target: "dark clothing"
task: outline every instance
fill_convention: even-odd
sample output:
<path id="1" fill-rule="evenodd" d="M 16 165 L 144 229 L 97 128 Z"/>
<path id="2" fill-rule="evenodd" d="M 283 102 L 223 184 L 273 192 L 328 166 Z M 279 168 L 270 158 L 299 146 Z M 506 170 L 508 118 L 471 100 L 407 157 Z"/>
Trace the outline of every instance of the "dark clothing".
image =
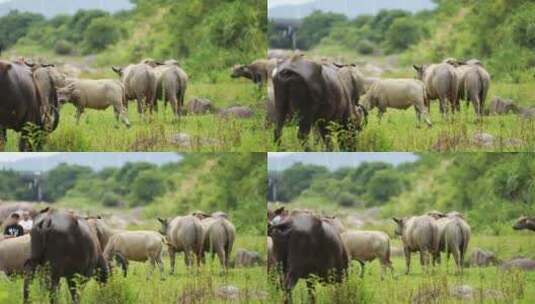
<path id="1" fill-rule="evenodd" d="M 24 230 L 22 226 L 18 224 L 14 224 L 7 226 L 4 231 L 4 235 L 15 237 L 23 236 L 24 234 Z"/>

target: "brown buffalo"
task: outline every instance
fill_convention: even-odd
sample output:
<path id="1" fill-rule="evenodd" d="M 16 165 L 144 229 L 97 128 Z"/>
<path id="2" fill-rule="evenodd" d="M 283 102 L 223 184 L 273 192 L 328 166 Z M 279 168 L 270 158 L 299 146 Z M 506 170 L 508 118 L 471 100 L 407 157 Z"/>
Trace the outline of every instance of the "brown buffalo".
<path id="1" fill-rule="evenodd" d="M 29 285 L 32 275 L 38 266 L 48 266 L 50 270 L 50 285 L 51 303 L 56 301 L 58 286 L 62 277 L 66 277 L 73 303 L 79 303 L 75 278 L 79 276 L 88 278 L 96 275 L 98 281 L 103 283 L 107 281 L 108 268 L 102 254 L 102 250 L 96 235 L 89 225 L 86 220 L 69 213 L 45 208 L 36 218 L 30 234 L 31 238 L 31 251 L 30 258 L 27 263 L 27 271 L 24 282 L 24 301 L 28 302 L 29 292 Z"/>
<path id="2" fill-rule="evenodd" d="M 451 106 L 452 112 L 459 111 L 460 107 L 458 95 L 458 78 L 454 67 L 447 63 L 442 63 L 438 64 L 426 65 L 420 66 L 414 65 L 413 67 L 417 73 L 417 78 L 424 82 L 427 93 L 427 99 L 432 100 L 439 99 L 440 103 L 440 110 L 443 115 L 447 115 L 448 111 L 448 104 L 446 103 L 448 100 Z"/>
<path id="3" fill-rule="evenodd" d="M 212 257 L 217 254 L 220 263 L 226 270 L 229 266 L 230 258 L 236 235 L 235 227 L 229 220 L 224 217 L 218 216 L 213 216 L 199 212 L 192 214 L 200 219 L 203 229 L 203 255 L 207 252 L 211 253 Z"/>
<path id="4" fill-rule="evenodd" d="M 24 151 L 41 149 L 44 137 L 40 136 L 30 139 L 32 129 L 36 128 L 46 134 L 55 130 L 59 122 L 59 116 L 57 100 L 50 100 L 51 104 L 46 104 L 47 100 L 43 95 L 29 67 L 22 63 L 13 63 L 5 61 L 0 61 L 0 104 L 0 147 L 3 147 L 7 136 L 6 129 L 10 129 L 21 133 L 19 144 L 19 150 Z"/>
<path id="5" fill-rule="evenodd" d="M 273 250 L 284 277 L 281 281 L 286 292 L 286 302 L 291 301 L 291 291 L 300 279 L 306 279 L 313 275 L 317 276 L 324 282 L 340 282 L 344 280 L 349 263 L 348 254 L 338 231 L 329 221 L 323 220 L 309 212 L 303 211 L 295 211 L 288 214 L 279 209 L 277 213 L 274 213 L 268 229 L 269 235 L 273 240 Z M 312 301 L 314 301 L 313 285 L 308 281 L 307 283 Z"/>
<path id="6" fill-rule="evenodd" d="M 351 78 L 344 77 L 339 73 L 341 69 L 331 64 L 322 64 L 306 59 L 301 56 L 294 56 L 280 64 L 274 72 L 273 81 L 275 100 L 275 120 L 276 126 L 274 134 L 275 143 L 280 143 L 283 127 L 289 116 L 296 116 L 299 126 L 298 137 L 304 143 L 312 128 L 316 126 L 322 138 L 326 141 L 330 123 L 337 123 L 344 129 L 348 131 L 361 129 L 364 119 L 359 113 L 352 98 L 352 84 L 346 80 Z"/>

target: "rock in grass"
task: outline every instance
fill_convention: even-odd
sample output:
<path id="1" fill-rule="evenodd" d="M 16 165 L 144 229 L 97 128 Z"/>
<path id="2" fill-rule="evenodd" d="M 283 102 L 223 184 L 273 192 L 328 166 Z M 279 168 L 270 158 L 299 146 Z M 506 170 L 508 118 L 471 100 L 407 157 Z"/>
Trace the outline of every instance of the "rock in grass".
<path id="1" fill-rule="evenodd" d="M 192 140 L 190 135 L 186 133 L 178 133 L 173 135 L 172 135 L 170 139 L 170 143 L 180 146 L 187 146 L 185 147 L 191 146 Z"/>
<path id="2" fill-rule="evenodd" d="M 195 97 L 189 101 L 186 107 L 187 109 L 187 113 L 191 115 L 192 114 L 205 114 L 213 112 L 215 108 L 214 107 L 213 102 L 205 98 L 199 98 Z"/>
<path id="3" fill-rule="evenodd" d="M 251 118 L 254 114 L 254 113 L 251 108 L 244 106 L 234 106 L 220 111 L 219 114 L 220 117 L 229 118 L 233 117 L 234 118 Z"/>
<path id="4" fill-rule="evenodd" d="M 455 286 L 450 289 L 450 296 L 460 299 L 465 300 L 469 300 L 473 299 L 474 292 L 474 288 L 468 285 L 458 285 L 460 286 Z"/>
<path id="5" fill-rule="evenodd" d="M 502 264 L 500 268 L 503 270 L 508 270 L 517 269 L 525 271 L 535 271 L 535 260 L 534 260 L 527 258 L 515 258 Z"/>
<path id="6" fill-rule="evenodd" d="M 469 265 L 475 267 L 485 267 L 498 264 L 498 260 L 495 253 L 490 251 L 485 250 L 480 248 L 476 248 L 472 253 L 469 259 Z"/>
<path id="7" fill-rule="evenodd" d="M 490 134 L 481 132 L 478 132 L 473 135 L 473 143 L 474 145 L 486 148 L 491 148 L 494 144 L 494 136 Z"/>
<path id="8" fill-rule="evenodd" d="M 238 300 L 240 296 L 240 291 L 238 287 L 231 285 L 226 285 L 218 288 L 215 293 L 219 298 L 226 300 Z"/>

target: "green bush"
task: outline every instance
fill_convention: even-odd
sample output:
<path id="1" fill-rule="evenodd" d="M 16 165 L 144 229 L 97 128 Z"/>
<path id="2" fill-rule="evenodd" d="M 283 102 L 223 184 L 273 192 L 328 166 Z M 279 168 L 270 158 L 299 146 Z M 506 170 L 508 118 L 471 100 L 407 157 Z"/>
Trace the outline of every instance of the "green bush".
<path id="1" fill-rule="evenodd" d="M 363 40 L 358 43 L 357 50 L 360 54 L 367 55 L 373 54 L 375 51 L 375 46 L 371 41 L 367 40 Z"/>
<path id="2" fill-rule="evenodd" d="M 155 199 L 155 198 L 164 194 L 166 190 L 166 186 L 164 178 L 159 172 L 151 170 L 147 170 L 140 173 L 135 180 L 132 185 L 132 205 L 145 205 Z"/>
<path id="3" fill-rule="evenodd" d="M 107 207 L 120 207 L 121 205 L 121 201 L 120 197 L 116 194 L 112 192 L 106 192 L 103 196 L 102 200 L 102 204 Z"/>
<path id="4" fill-rule="evenodd" d="M 57 54 L 62 55 L 69 55 L 73 53 L 73 49 L 74 49 L 73 45 L 69 42 L 65 40 L 60 40 L 56 42 L 55 47 L 54 49 Z"/>
<path id="5" fill-rule="evenodd" d="M 86 52 L 98 52 L 104 50 L 108 45 L 116 43 L 120 38 L 121 34 L 119 29 L 119 25 L 115 22 L 112 17 L 101 17 L 90 20 L 92 21 L 87 28 L 84 33 L 84 41 Z"/>
<path id="6" fill-rule="evenodd" d="M 355 204 L 355 199 L 351 194 L 347 192 L 344 192 L 339 195 L 338 200 L 337 200 L 339 205 L 343 207 L 353 207 Z"/>

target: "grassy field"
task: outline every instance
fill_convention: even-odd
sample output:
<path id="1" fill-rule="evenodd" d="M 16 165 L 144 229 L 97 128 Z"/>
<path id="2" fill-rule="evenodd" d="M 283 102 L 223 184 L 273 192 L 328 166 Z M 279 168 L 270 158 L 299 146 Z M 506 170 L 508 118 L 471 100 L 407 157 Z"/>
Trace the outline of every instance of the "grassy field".
<path id="1" fill-rule="evenodd" d="M 329 286 L 316 284 L 317 303 L 509 303 L 526 304 L 535 302 L 535 272 L 522 272 L 518 271 L 504 272 L 497 267 L 477 268 L 466 268 L 462 275 L 456 274 L 453 259 L 448 263 L 444 262 L 427 273 L 423 271 L 419 264 L 419 258 L 417 254 L 413 254 L 411 262 L 411 274 L 404 275 L 405 265 L 404 257 L 392 257 L 393 266 L 395 270 L 392 276 L 389 271 L 382 282 L 380 278 L 380 265 L 378 261 L 374 261 L 366 265 L 366 272 L 363 279 L 359 279 L 360 265 L 353 261 L 348 280 L 342 284 Z M 475 234 L 471 240 L 469 252 L 477 247 L 483 248 L 496 252 L 498 257 L 505 260 L 522 255 L 534 258 L 535 247 L 533 243 L 534 235 L 527 233 L 520 233 L 513 235 L 496 237 Z M 452 295 L 451 290 L 460 285 L 467 285 L 473 288 L 473 296 L 469 301 Z M 308 295 L 304 280 L 300 281 L 293 294 L 295 303 L 307 303 Z M 283 299 L 279 291 L 272 286 L 270 291 L 274 299 Z M 401 244 L 399 240 L 393 240 L 392 245 L 400 248 Z"/>
<path id="2" fill-rule="evenodd" d="M 151 275 L 149 262 L 144 264 L 135 262 L 131 263 L 128 277 L 124 278 L 119 268 L 115 268 L 113 275 L 107 285 L 101 286 L 93 280 L 89 281 L 80 292 L 81 303 L 96 303 L 100 304 L 111 303 L 115 304 L 130 303 L 254 303 L 268 303 L 267 283 L 265 266 L 259 266 L 251 268 L 239 268 L 231 269 L 225 276 L 217 260 L 207 259 L 207 264 L 198 268 L 188 269 L 183 262 L 183 254 L 177 256 L 175 275 L 169 275 L 169 257 L 164 257 L 165 269 L 162 276 L 157 269 Z M 0 303 L 22 303 L 22 278 L 18 277 L 10 281 L 0 278 Z M 262 253 L 265 260 L 265 237 L 238 235 L 234 248 L 234 255 L 237 248 L 244 248 Z M 48 303 L 47 291 L 36 278 L 31 287 L 31 297 L 32 303 Z M 70 296 L 66 283 L 62 281 L 59 298 L 61 303 L 70 303 Z M 227 293 L 225 287 L 230 290 L 234 287 L 238 288 L 239 293 Z"/>

